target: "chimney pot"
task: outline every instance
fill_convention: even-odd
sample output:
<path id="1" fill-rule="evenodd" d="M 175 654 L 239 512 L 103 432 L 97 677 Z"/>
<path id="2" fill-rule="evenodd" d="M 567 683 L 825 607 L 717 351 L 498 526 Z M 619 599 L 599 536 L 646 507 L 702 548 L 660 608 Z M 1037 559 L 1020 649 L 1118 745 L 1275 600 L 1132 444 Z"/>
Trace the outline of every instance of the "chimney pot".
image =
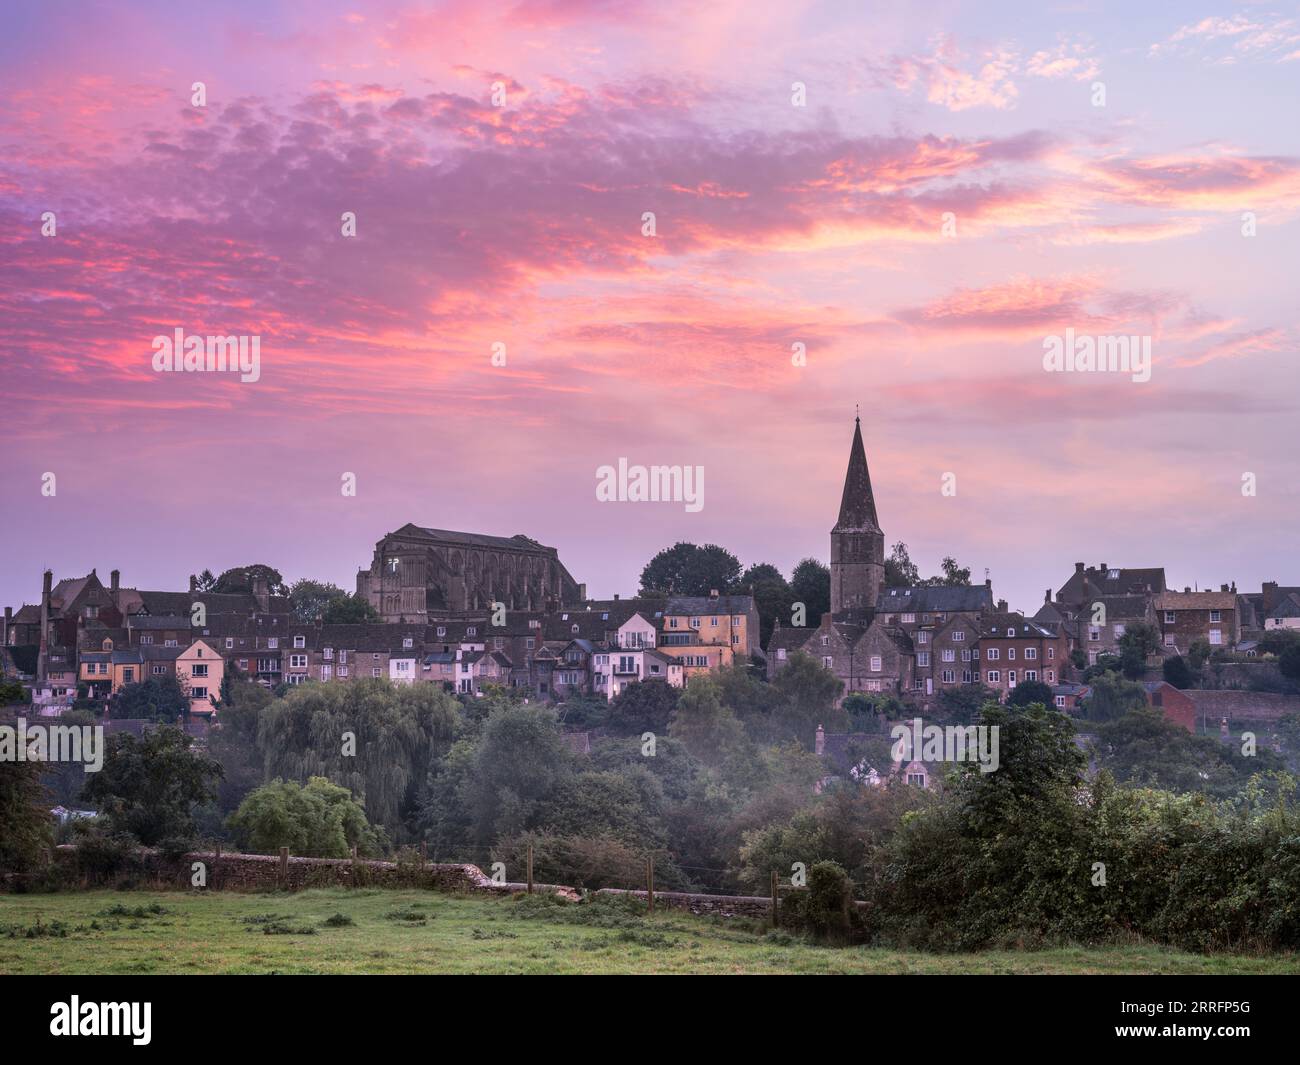
<path id="1" fill-rule="evenodd" d="M 197 576 L 192 574 L 189 577 L 189 592 L 192 594 L 197 591 Z"/>
<path id="2" fill-rule="evenodd" d="M 1104 573 L 1109 570 L 1108 564 L 1104 561 L 1100 563 L 1100 570 Z"/>
<path id="3" fill-rule="evenodd" d="M 984 583 L 986 588 L 991 590 L 991 578 L 986 578 Z"/>
<path id="4" fill-rule="evenodd" d="M 1189 594 L 1191 591 L 1191 587 L 1189 586 L 1185 586 L 1184 590 L 1184 594 Z"/>
<path id="5" fill-rule="evenodd" d="M 1006 599 L 1000 599 L 998 602 L 998 613 L 1004 613 L 1008 612 L 1008 605 Z"/>
<path id="6" fill-rule="evenodd" d="M 115 597 L 119 589 L 120 579 L 120 571 L 117 569 L 113 569 L 110 574 L 111 587 L 111 591 Z"/>
<path id="7" fill-rule="evenodd" d="M 719 599 L 719 590 L 715 588 L 709 590 L 709 598 L 714 599 Z"/>
<path id="8" fill-rule="evenodd" d="M 1045 594 L 1044 603 L 1051 603 L 1051 589 L 1049 588 L 1045 590 Z"/>
<path id="9" fill-rule="evenodd" d="M 1075 567 L 1076 573 L 1081 573 L 1084 571 L 1085 565 L 1083 562 L 1076 562 Z"/>

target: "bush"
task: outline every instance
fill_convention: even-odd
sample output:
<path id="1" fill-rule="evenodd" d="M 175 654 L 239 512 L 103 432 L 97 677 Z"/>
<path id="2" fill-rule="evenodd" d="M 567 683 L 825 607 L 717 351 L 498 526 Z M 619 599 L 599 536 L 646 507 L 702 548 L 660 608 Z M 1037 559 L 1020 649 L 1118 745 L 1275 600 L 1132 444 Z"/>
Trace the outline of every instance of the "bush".
<path id="1" fill-rule="evenodd" d="M 823 861 L 814 864 L 808 872 L 807 889 L 782 896 L 779 906 L 779 918 L 783 926 L 805 933 L 818 942 L 834 945 L 843 945 L 864 939 L 864 927 L 853 901 L 852 885 L 845 871 L 835 862 Z"/>

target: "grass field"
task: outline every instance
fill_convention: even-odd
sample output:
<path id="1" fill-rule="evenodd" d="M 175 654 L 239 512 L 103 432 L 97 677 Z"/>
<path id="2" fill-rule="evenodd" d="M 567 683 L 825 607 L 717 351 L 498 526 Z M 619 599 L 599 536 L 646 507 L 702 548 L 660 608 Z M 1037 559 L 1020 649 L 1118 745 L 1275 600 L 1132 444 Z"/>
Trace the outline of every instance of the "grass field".
<path id="1" fill-rule="evenodd" d="M 808 945 L 780 933 L 766 937 L 753 922 L 720 920 L 664 910 L 651 916 L 617 905 L 559 906 L 545 899 L 488 898 L 405 891 L 326 889 L 291 894 L 265 894 L 96 891 L 48 895 L 0 896 L 0 974 L 369 973 L 888 973 L 1300 973 L 1300 957 L 1198 956 L 1146 945 L 947 955 L 858 948 L 836 949 Z"/>

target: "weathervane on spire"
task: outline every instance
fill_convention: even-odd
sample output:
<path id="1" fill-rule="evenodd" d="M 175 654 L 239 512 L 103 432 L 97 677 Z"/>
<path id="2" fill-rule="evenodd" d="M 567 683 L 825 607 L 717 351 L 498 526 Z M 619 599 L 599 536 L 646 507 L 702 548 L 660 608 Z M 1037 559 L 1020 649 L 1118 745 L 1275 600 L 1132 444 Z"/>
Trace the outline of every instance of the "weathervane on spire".
<path id="1" fill-rule="evenodd" d="M 860 411 L 859 404 L 855 403 L 855 424 L 860 424 Z"/>

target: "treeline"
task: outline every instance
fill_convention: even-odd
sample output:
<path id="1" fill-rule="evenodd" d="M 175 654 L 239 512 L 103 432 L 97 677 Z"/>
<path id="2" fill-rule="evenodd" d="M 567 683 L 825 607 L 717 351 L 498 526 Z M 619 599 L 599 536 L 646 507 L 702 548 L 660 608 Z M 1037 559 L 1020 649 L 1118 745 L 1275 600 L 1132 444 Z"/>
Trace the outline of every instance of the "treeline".
<path id="1" fill-rule="evenodd" d="M 382 680 L 302 686 L 279 698 L 249 682 L 234 682 L 203 753 L 177 727 L 112 737 L 102 772 L 85 777 L 84 796 L 101 814 L 75 828 L 89 864 L 109 875 L 126 850 L 142 843 L 174 851 L 219 838 L 229 848 L 323 856 L 387 855 L 422 842 L 436 861 L 504 862 L 508 878 L 519 879 L 530 846 L 536 879 L 588 888 L 640 885 L 650 855 L 660 888 L 766 894 L 774 870 L 784 881 L 803 868 L 815 890 L 790 901 L 790 918 L 830 940 L 962 949 L 988 945 L 1139 936 L 1199 949 L 1300 947 L 1300 822 L 1295 784 L 1271 750 L 1250 757 L 1213 739 L 1193 736 L 1144 708 L 1096 726 L 1098 775 L 1089 779 L 1072 721 L 1050 708 L 953 699 L 953 718 L 999 727 L 1000 765 L 993 773 L 949 765 L 929 792 L 902 784 L 890 773 L 888 716 L 907 712 L 893 700 L 857 698 L 837 709 L 838 683 L 814 660 L 794 655 L 789 668 L 770 684 L 737 667 L 696 679 L 681 691 L 654 680 L 630 687 L 605 708 L 588 752 L 565 727 L 566 715 L 597 717 L 597 707 L 531 702 L 508 689 L 462 700 L 427 684 L 397 688 Z M 49 839 L 34 768 L 0 765 L 0 813 L 7 827 L 0 871 L 32 871 Z M 857 730 L 848 767 L 835 774 L 811 752 L 818 723 L 832 733 Z M 884 786 L 860 784 L 847 769 L 878 770 Z"/>

